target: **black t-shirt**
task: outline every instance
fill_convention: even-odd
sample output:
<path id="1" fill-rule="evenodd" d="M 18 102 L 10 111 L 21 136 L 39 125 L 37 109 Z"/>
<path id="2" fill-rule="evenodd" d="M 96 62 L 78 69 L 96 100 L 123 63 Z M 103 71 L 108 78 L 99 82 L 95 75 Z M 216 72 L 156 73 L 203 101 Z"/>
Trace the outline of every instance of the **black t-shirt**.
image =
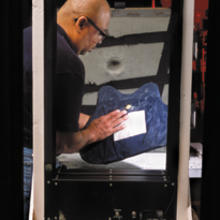
<path id="1" fill-rule="evenodd" d="M 57 24 L 57 37 L 56 60 L 56 72 L 54 78 L 54 92 L 53 109 L 55 129 L 59 131 L 70 131 L 75 132 L 79 130 L 78 123 L 79 115 L 81 104 L 83 92 L 83 88 L 85 75 L 85 71 L 84 66 L 82 62 L 76 53 L 76 49 L 68 37 L 63 29 Z M 29 28 L 24 29 L 23 36 L 23 44 L 24 46 L 23 51 L 24 93 L 24 146 L 28 147 L 32 147 L 32 27 L 27 27 Z"/>

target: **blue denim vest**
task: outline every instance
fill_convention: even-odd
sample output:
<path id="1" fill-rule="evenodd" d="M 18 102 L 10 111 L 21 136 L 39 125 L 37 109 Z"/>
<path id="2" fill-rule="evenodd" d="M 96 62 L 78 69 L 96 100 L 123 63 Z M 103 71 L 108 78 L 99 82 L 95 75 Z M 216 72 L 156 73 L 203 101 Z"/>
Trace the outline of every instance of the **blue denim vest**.
<path id="1" fill-rule="evenodd" d="M 117 161 L 148 151 L 152 150 L 156 148 L 161 147 L 166 145 L 167 133 L 167 119 L 168 109 L 167 105 L 162 102 L 160 95 L 159 90 L 157 85 L 153 83 L 146 83 L 138 89 L 132 94 L 123 94 L 116 89 L 110 86 L 104 86 L 99 90 L 97 103 L 95 111 L 88 122 L 86 128 L 91 122 L 91 121 L 116 109 L 124 109 L 126 105 L 130 105 L 131 107 L 127 112 L 144 110 L 147 129 L 146 133 L 141 134 L 126 138 L 115 142 L 112 135 L 104 140 L 91 144 L 83 148 L 80 152 L 81 157 L 87 162 L 95 164 L 105 164 Z"/>

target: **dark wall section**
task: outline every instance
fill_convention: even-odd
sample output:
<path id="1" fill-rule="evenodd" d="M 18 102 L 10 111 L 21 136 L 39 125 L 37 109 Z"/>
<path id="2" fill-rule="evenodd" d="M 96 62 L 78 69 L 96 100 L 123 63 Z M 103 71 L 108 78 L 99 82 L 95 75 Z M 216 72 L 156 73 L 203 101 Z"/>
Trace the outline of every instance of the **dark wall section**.
<path id="1" fill-rule="evenodd" d="M 219 164 L 217 156 L 219 155 L 217 152 L 217 148 L 219 148 L 219 139 L 218 139 L 220 132 L 219 126 L 220 122 L 219 105 L 219 100 L 218 96 L 219 92 L 219 77 L 218 71 L 219 55 L 218 57 L 219 49 L 219 43 L 216 36 L 217 32 L 219 28 L 219 13 L 219 1 L 213 0 L 209 1 L 208 30 L 208 38 L 207 61 L 206 90 L 206 101 L 205 105 L 204 126 L 204 142 L 203 157 L 202 190 L 201 213 L 201 220 L 214 219 L 218 219 L 219 217 L 217 205 L 218 198 L 217 197 L 217 189 L 219 180 L 218 175 L 218 164 Z"/>
<path id="2" fill-rule="evenodd" d="M 22 12 L 23 10 L 22 17 L 22 24 L 23 28 L 24 28 L 31 25 L 32 21 L 32 0 L 22 0 Z"/>
<path id="3" fill-rule="evenodd" d="M 7 0 L 2 2 L 2 12 L 4 15 L 1 20 L 1 55 L 2 53 L 1 60 L 2 61 L 1 68 L 1 94 L 3 94 L 3 102 L 1 101 L 1 164 L 1 195 L 2 201 L 1 205 L 2 215 L 5 215 L 5 219 L 23 219 L 23 197 L 22 158 L 22 133 L 23 129 L 22 122 L 22 5 L 20 1 Z"/>

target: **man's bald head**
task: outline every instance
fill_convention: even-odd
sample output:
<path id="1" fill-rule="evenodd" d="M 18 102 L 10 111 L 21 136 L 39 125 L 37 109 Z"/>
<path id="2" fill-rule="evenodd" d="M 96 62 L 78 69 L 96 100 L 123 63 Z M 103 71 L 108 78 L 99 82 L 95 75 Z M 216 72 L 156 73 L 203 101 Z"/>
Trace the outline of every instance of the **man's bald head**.
<path id="1" fill-rule="evenodd" d="M 59 9 L 57 16 L 57 22 L 65 31 L 74 44 L 77 46 L 79 53 L 89 51 L 94 48 L 97 44 L 102 42 L 102 37 L 98 36 L 101 32 L 105 32 L 108 28 L 110 17 L 110 6 L 106 0 L 67 0 L 65 4 Z M 91 24 L 91 19 L 94 24 Z"/>
<path id="2" fill-rule="evenodd" d="M 67 13 L 65 14 L 70 14 L 74 16 L 78 16 L 85 15 L 89 17 L 95 21 L 98 20 L 102 13 L 110 13 L 110 8 L 108 2 L 105 0 L 67 0 L 66 2 L 61 9 L 61 11 L 65 11 Z"/>

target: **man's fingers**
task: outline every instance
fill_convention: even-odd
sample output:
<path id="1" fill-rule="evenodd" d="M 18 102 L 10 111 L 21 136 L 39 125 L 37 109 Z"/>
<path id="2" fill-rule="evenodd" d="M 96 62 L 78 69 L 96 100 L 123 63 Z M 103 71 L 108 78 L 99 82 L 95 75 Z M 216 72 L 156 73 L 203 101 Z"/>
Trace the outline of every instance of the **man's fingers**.
<path id="1" fill-rule="evenodd" d="M 119 111 L 121 110 L 114 110 L 114 111 L 109 113 L 94 120 L 93 121 L 90 125 L 89 127 L 95 132 L 96 136 L 96 141 L 98 140 L 102 140 L 116 132 L 123 129 L 125 126 L 123 122 L 128 118 L 127 111 L 125 110 Z"/>
<path id="2" fill-rule="evenodd" d="M 115 127 L 114 126 L 113 133 L 114 133 L 123 129 L 126 127 L 124 123 L 121 123 L 121 124 Z"/>
<path id="3" fill-rule="evenodd" d="M 105 116 L 107 118 L 105 118 L 108 122 L 110 126 L 113 131 L 111 132 L 115 132 L 115 128 L 120 129 L 120 130 L 124 128 L 124 126 L 120 126 L 122 122 L 123 123 L 128 118 L 127 111 L 125 110 L 119 111 L 121 110 L 116 110 L 110 113 Z"/>
<path id="4" fill-rule="evenodd" d="M 124 121 L 128 119 L 127 113 L 126 115 L 124 115 L 118 119 L 112 122 L 112 124 L 113 128 L 118 126 L 122 124 Z"/>
<path id="5" fill-rule="evenodd" d="M 119 118 L 120 118 L 127 114 L 127 111 L 125 110 L 120 111 L 118 108 L 117 110 L 115 110 L 107 114 L 106 116 L 108 120 L 113 120 L 113 121 L 118 119 Z"/>

